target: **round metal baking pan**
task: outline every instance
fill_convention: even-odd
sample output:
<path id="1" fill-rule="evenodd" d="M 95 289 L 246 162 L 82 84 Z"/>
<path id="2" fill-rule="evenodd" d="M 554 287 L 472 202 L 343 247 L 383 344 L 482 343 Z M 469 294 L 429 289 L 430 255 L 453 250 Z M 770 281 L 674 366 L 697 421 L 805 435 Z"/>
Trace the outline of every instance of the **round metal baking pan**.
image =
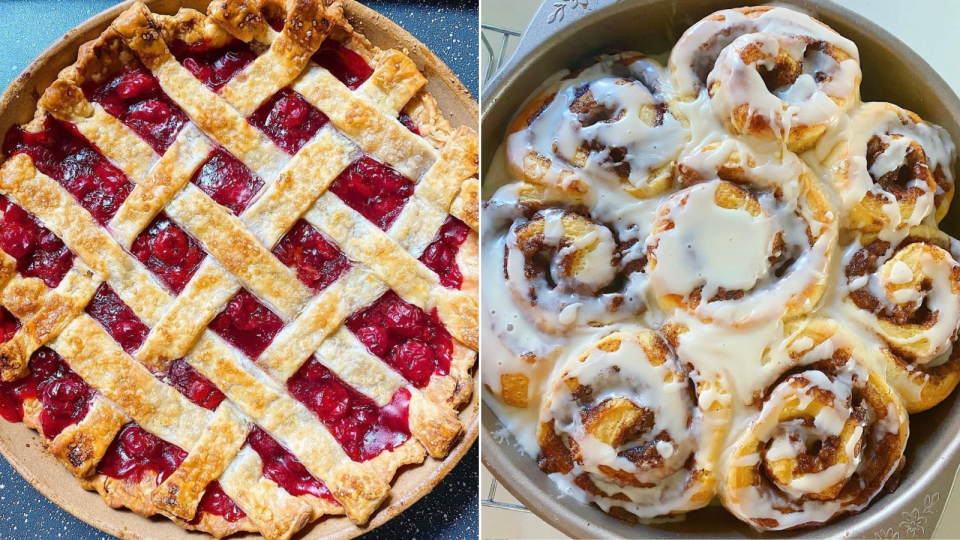
<path id="1" fill-rule="evenodd" d="M 22 425 L 0 421 L 0 452 L 23 477 L 54 503 L 81 520 L 107 533 L 129 540 L 194 540 L 202 535 L 183 530 L 166 518 L 157 517 L 146 519 L 127 510 L 114 510 L 105 505 L 98 494 L 83 490 L 70 472 L 44 450 L 36 433 Z M 308 526 L 296 536 L 301 540 L 341 540 L 355 537 L 389 521 L 431 491 L 454 467 L 477 439 L 479 431 L 478 387 L 474 396 L 458 417 L 465 426 L 462 439 L 444 461 L 427 458 L 422 465 L 402 468 L 394 479 L 390 496 L 365 527 L 358 528 L 344 517 L 325 517 Z M 344 0 L 346 14 L 351 23 L 374 44 L 382 48 L 406 49 L 428 80 L 427 87 L 452 125 L 478 128 L 478 104 L 448 67 L 417 39 L 382 15 L 352 0 Z M 68 32 L 33 61 L 0 97 L 0 133 L 5 133 L 12 126 L 29 121 L 33 116 L 39 95 L 55 79 L 60 70 L 74 62 L 80 45 L 96 37 L 124 10 L 132 4 L 130 0 L 102 12 Z M 205 12 L 209 0 L 145 0 L 146 4 L 156 13 L 173 14 L 182 6 Z M 230 538 L 261 538 L 256 534 L 239 534 Z"/>
<path id="2" fill-rule="evenodd" d="M 738 537 L 783 538 L 906 538 L 931 536 L 947 501 L 960 460 L 960 390 L 932 410 L 911 416 L 907 461 L 899 489 L 880 497 L 861 514 L 839 519 L 823 527 L 789 532 L 760 534 L 715 505 L 691 514 L 684 521 L 658 525 L 629 525 L 561 494 L 556 485 L 537 468 L 535 461 L 520 451 L 512 439 L 503 440 L 493 435 L 501 427 L 495 413 L 485 405 L 482 410 L 481 458 L 493 475 L 533 512 L 557 529 L 575 538 L 733 538 Z M 558 70 L 579 67 L 593 56 L 613 50 L 635 50 L 651 54 L 666 53 L 687 27 L 716 10 L 754 4 L 727 0 L 581 0 L 577 2 L 545 2 L 527 30 L 514 56 L 485 88 L 482 97 L 482 174 L 490 168 L 495 150 L 502 144 L 509 122 L 532 92 Z M 859 45 L 863 71 L 863 101 L 888 101 L 902 106 L 947 129 L 955 141 L 960 142 L 960 100 L 938 74 L 921 57 L 888 32 L 868 20 L 827 0 L 787 0 L 776 3 L 808 12 Z M 956 205 L 940 226 L 954 237 L 960 235 L 960 212 Z M 483 193 L 488 196 L 508 179 L 483 175 Z"/>

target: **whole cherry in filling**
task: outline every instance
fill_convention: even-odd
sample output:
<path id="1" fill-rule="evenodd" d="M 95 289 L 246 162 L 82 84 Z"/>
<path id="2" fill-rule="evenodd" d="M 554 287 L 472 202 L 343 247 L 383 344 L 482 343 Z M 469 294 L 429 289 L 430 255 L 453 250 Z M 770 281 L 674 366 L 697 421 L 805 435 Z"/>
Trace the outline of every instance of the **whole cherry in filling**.
<path id="1" fill-rule="evenodd" d="M 249 122 L 263 132 L 283 150 L 289 154 L 296 154 L 329 120 L 324 114 L 313 106 L 297 93 L 287 87 L 276 94 L 249 117 Z"/>
<path id="2" fill-rule="evenodd" d="M 159 82 L 146 67 L 139 63 L 115 74 L 98 84 L 90 82 L 83 85 L 82 89 L 87 99 L 100 104 L 106 112 L 115 117 L 129 127 L 157 152 L 162 154 L 170 147 L 187 121 L 187 115 L 167 97 L 161 88 Z"/>
<path id="3" fill-rule="evenodd" d="M 209 380 L 182 359 L 178 359 L 173 362 L 168 369 L 166 375 L 167 382 L 195 404 L 210 410 L 215 410 L 225 398 L 224 394 Z"/>
<path id="4" fill-rule="evenodd" d="M 314 54 L 313 59 L 316 63 L 327 70 L 352 90 L 356 90 L 373 74 L 373 70 L 360 54 L 331 39 L 327 39 L 322 44 L 319 50 Z"/>
<path id="5" fill-rule="evenodd" d="M 116 479 L 125 479 L 135 482 L 140 481 L 148 471 L 157 474 L 156 483 L 160 484 L 175 471 L 187 456 L 186 451 L 153 435 L 134 423 L 130 423 L 123 427 L 113 441 L 98 465 L 97 472 Z"/>
<path id="6" fill-rule="evenodd" d="M 453 289 L 460 289 L 463 279 L 462 274 L 456 260 L 460 247 L 466 240 L 470 231 L 469 227 L 453 216 L 448 216 L 437 237 L 427 248 L 420 259 L 426 266 L 438 274 L 441 284 L 445 287 Z"/>
<path id="7" fill-rule="evenodd" d="M 13 338 L 20 326 L 19 322 L 7 309 L 0 305 L 0 343 L 3 343 Z"/>
<path id="8" fill-rule="evenodd" d="M 435 310 L 428 314 L 417 307 L 404 301 L 394 291 L 389 291 L 364 311 L 350 317 L 346 322 L 347 326 L 367 348 L 373 354 L 384 360 L 418 388 L 425 387 L 433 374 L 442 375 L 449 373 L 453 347 L 452 338 L 443 326 Z"/>
<path id="9" fill-rule="evenodd" d="M 68 129 L 51 117 L 47 117 L 38 133 L 30 132 L 21 127 L 12 128 L 7 133 L 4 144 L 4 153 L 8 155 L 25 154 L 30 157 L 39 171 L 57 181 L 102 225 L 107 224 L 133 189 L 123 172 L 116 168 L 93 147 L 76 133 L 74 128 Z"/>
<path id="10" fill-rule="evenodd" d="M 420 131 L 409 115 L 402 113 L 398 119 L 403 126 L 413 133 L 417 135 L 421 135 Z"/>
<path id="11" fill-rule="evenodd" d="M 28 399 L 38 399 L 42 405 L 39 419 L 44 436 L 51 440 L 61 433 L 66 427 L 76 424 L 86 416 L 93 396 L 93 391 L 63 360 L 58 354 L 46 347 L 41 347 L 31 356 L 28 374 L 14 382 L 0 382 L 0 416 L 11 422 L 18 422 L 23 420 L 23 402 Z"/>
<path id="12" fill-rule="evenodd" d="M 242 213 L 252 199 L 265 183 L 244 165 L 223 148 L 219 147 L 212 152 L 207 162 L 198 169 L 191 180 L 197 186 L 219 204 L 226 207 L 238 215 Z"/>
<path id="13" fill-rule="evenodd" d="M 410 391 L 404 388 L 398 391 L 390 403 L 381 408 L 370 398 L 347 385 L 315 358 L 311 357 L 287 383 L 290 393 L 312 410 L 327 427 L 350 457 L 356 461 L 364 461 L 374 458 L 384 451 L 393 450 L 409 439 L 409 409 Z"/>
<path id="14" fill-rule="evenodd" d="M 243 290 L 233 297 L 222 312 L 209 323 L 210 328 L 240 350 L 251 359 L 256 359 L 266 348 L 283 327 L 282 319 L 247 291 Z"/>
<path id="15" fill-rule="evenodd" d="M 49 287 L 56 287 L 73 265 L 74 256 L 57 236 L 42 226 L 36 218 L 0 195 L 0 249 L 16 259 L 18 272 L 24 276 L 39 278 Z"/>
<path id="16" fill-rule="evenodd" d="M 284 448 L 268 434 L 256 425 L 248 436 L 247 441 L 260 457 L 263 464 L 263 476 L 275 482 L 289 493 L 296 496 L 303 495 L 311 495 L 331 501 L 336 501 L 328 489 L 322 482 L 312 476 L 295 456 Z"/>
<path id="17" fill-rule="evenodd" d="M 190 524 L 195 525 L 200 523 L 204 514 L 208 514 L 220 516 L 227 521 L 233 523 L 247 516 L 224 491 L 218 481 L 215 480 L 206 486 L 204 494 L 199 503 L 197 508 L 197 512 Z"/>
<path id="18" fill-rule="evenodd" d="M 149 328 L 145 325 L 133 311 L 113 290 L 108 284 L 102 283 L 84 311 L 99 323 L 107 332 L 128 354 L 132 354 L 141 346 L 149 332 Z"/>
<path id="19" fill-rule="evenodd" d="M 131 252 L 139 260 L 173 291 L 178 294 L 182 291 L 205 257 L 205 253 L 198 242 L 191 237 L 168 218 L 165 214 L 161 212 L 131 245 Z"/>
<path id="20" fill-rule="evenodd" d="M 414 192 L 414 184 L 392 168 L 368 156 L 364 156 L 343 171 L 331 185 L 329 189 L 349 206 L 382 229 L 386 231 L 400 213 L 404 204 Z"/>
<path id="21" fill-rule="evenodd" d="M 200 81 L 215 91 L 220 89 L 242 69 L 255 60 L 256 56 L 249 46 L 241 41 L 235 41 L 225 47 L 211 48 L 208 42 L 199 42 L 195 44 L 188 44 L 180 39 L 170 43 L 170 51 L 179 62 Z"/>
<path id="22" fill-rule="evenodd" d="M 280 261 L 296 270 L 298 278 L 314 292 L 318 293 L 342 276 L 350 267 L 350 262 L 338 248 L 304 220 L 300 218 L 272 251 Z"/>

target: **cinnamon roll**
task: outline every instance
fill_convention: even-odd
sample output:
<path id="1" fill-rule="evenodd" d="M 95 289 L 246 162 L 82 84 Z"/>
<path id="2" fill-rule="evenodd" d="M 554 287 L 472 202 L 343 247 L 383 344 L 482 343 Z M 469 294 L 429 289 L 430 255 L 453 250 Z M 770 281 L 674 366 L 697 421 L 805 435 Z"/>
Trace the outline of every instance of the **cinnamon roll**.
<path id="1" fill-rule="evenodd" d="M 682 161 L 680 165 L 682 190 L 666 199 L 658 209 L 650 236 L 646 242 L 648 260 L 646 270 L 661 309 L 668 313 L 676 309 L 686 310 L 709 322 L 718 317 L 735 326 L 751 322 L 797 316 L 811 311 L 823 294 L 830 255 L 837 238 L 836 214 L 820 184 L 801 161 L 789 153 L 764 161 L 745 144 L 732 138 L 722 142 L 709 144 Z"/>
<path id="2" fill-rule="evenodd" d="M 511 127 L 506 148 L 508 164 L 516 176 L 534 184 L 542 184 L 580 194 L 586 193 L 594 180 L 622 187 L 637 198 L 653 197 L 672 187 L 676 159 L 689 137 L 688 122 L 673 108 L 664 70 L 658 63 L 638 53 L 627 52 L 608 57 L 551 85 L 522 110 Z"/>
<path id="3" fill-rule="evenodd" d="M 926 122 L 913 113 L 890 103 L 865 103 L 851 113 L 849 126 L 839 142 L 824 140 L 825 145 L 831 146 L 823 159 L 824 167 L 840 197 L 850 228 L 867 232 L 914 227 L 925 221 L 941 221 L 946 214 L 954 193 L 953 165 L 956 159 L 956 148 L 945 129 Z"/>
<path id="4" fill-rule="evenodd" d="M 804 321 L 810 328 L 805 340 L 793 343 L 804 355 L 805 369 L 788 375 L 769 392 L 758 415 L 754 417 L 735 444 L 729 456 L 720 494 L 724 506 L 737 517 L 760 530 L 782 530 L 825 523 L 838 515 L 860 512 L 900 470 L 908 434 L 906 411 L 881 374 L 868 368 L 863 351 L 831 319 Z"/>
<path id="5" fill-rule="evenodd" d="M 694 100 L 704 88 L 708 92 L 715 114 L 733 133 L 783 141 L 791 150 L 799 152 L 811 148 L 834 122 L 858 99 L 861 76 L 858 51 L 855 45 L 815 19 L 791 10 L 766 6 L 742 8 L 720 11 L 704 19 L 686 31 L 672 51 L 669 64 L 681 99 Z"/>
<path id="6" fill-rule="evenodd" d="M 617 332 L 599 340 L 564 367 L 544 397 L 538 434 L 541 453 L 538 459 L 541 470 L 565 478 L 561 484 L 569 494 L 594 504 L 617 518 L 633 521 L 676 515 L 705 506 L 714 497 L 715 475 L 714 465 L 721 449 L 726 429 L 725 412 L 701 407 L 698 403 L 697 392 L 664 340 L 651 330 Z"/>
<path id="7" fill-rule="evenodd" d="M 920 226 L 910 230 L 909 236 L 896 247 L 879 238 L 855 244 L 848 249 L 844 269 L 848 291 L 843 303 L 844 313 L 879 340 L 881 358 L 887 379 L 900 395 L 911 413 L 928 409 L 943 400 L 960 383 L 960 349 L 954 349 L 960 324 L 960 266 L 950 252 L 951 238 L 931 226 Z"/>
<path id="8" fill-rule="evenodd" d="M 548 208 L 537 212 L 528 220 L 516 222 L 506 237 L 503 268 L 508 287 L 518 304 L 544 333 L 557 334 L 576 326 L 600 326 L 640 311 L 640 300 L 621 293 L 623 275 L 638 270 L 636 264 L 621 265 L 625 252 L 610 229 L 590 218 L 570 210 Z"/>

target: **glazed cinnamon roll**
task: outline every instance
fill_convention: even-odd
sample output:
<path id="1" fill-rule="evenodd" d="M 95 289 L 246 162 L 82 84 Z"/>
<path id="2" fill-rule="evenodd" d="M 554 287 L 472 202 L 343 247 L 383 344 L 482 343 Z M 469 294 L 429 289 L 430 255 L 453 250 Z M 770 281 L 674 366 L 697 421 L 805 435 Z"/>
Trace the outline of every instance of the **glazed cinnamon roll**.
<path id="1" fill-rule="evenodd" d="M 622 277 L 639 269 L 636 264 L 621 264 L 628 248 L 619 244 L 613 232 L 604 225 L 571 210 L 549 208 L 537 212 L 529 220 L 516 223 L 507 236 L 504 249 L 504 272 L 508 287 L 518 304 L 544 333 L 556 334 L 577 326 L 599 326 L 610 323 L 624 316 L 637 313 L 643 308 L 639 301 L 622 293 Z"/>
<path id="2" fill-rule="evenodd" d="M 887 379 L 900 395 L 911 413 L 928 409 L 943 400 L 960 383 L 960 349 L 954 349 L 960 324 L 960 266 L 950 252 L 951 238 L 931 226 L 920 226 L 910 230 L 909 236 L 897 246 L 878 239 L 856 244 L 848 249 L 844 269 L 848 291 L 843 303 L 844 313 L 859 324 L 870 334 L 879 338 L 880 354 Z"/>
<path id="3" fill-rule="evenodd" d="M 668 313 L 677 309 L 685 310 L 708 322 L 718 318 L 736 326 L 752 322 L 798 316 L 812 310 L 823 294 L 830 255 L 837 238 L 836 214 L 821 186 L 802 162 L 790 153 L 764 161 L 745 144 L 732 138 L 722 142 L 709 144 L 683 160 L 679 166 L 682 190 L 666 199 L 658 209 L 650 236 L 646 242 L 648 260 L 646 270 L 661 309 Z"/>
<path id="4" fill-rule="evenodd" d="M 832 146 L 823 161 L 824 167 L 840 197 L 850 228 L 867 232 L 914 227 L 925 221 L 941 221 L 946 214 L 954 193 L 953 165 L 956 159 L 956 148 L 945 129 L 926 122 L 913 113 L 890 103 L 865 103 L 851 113 L 849 126 L 839 142 L 825 140 L 824 144 Z"/>
<path id="5" fill-rule="evenodd" d="M 740 8 L 717 12 L 688 29 L 672 51 L 669 64 L 681 99 L 694 100 L 704 89 L 708 92 L 715 114 L 733 133 L 783 141 L 793 152 L 809 149 L 859 96 L 860 71 L 858 50 L 853 43 L 809 16 L 790 10 L 765 6 Z"/>
<path id="6" fill-rule="evenodd" d="M 724 412 L 700 407 L 697 392 L 664 340 L 651 330 L 634 332 L 617 332 L 599 340 L 564 367 L 544 397 L 538 434 L 541 453 L 538 460 L 543 471 L 565 477 L 561 484 L 570 495 L 590 502 L 618 518 L 633 521 L 676 515 L 703 507 L 713 498 L 715 481 L 714 466 L 721 449 L 726 427 Z"/>
<path id="7" fill-rule="evenodd" d="M 558 81 L 532 100 L 520 113 L 510 129 L 506 148 L 508 164 L 516 176 L 532 183 L 555 187 L 574 193 L 587 193 L 593 180 L 619 186 L 638 198 L 652 197 L 671 188 L 676 159 L 689 137 L 687 123 L 672 106 L 664 70 L 658 63 L 638 53 L 623 53 L 604 58 L 598 63 Z"/>
<path id="8" fill-rule="evenodd" d="M 822 524 L 842 514 L 856 513 L 864 509 L 889 482 L 894 482 L 904 460 L 903 454 L 908 434 L 906 410 L 881 374 L 868 368 L 863 351 L 831 319 L 796 322 L 805 339 L 793 341 L 793 346 L 802 354 L 806 367 L 783 378 L 767 395 L 760 411 L 750 422 L 737 441 L 727 459 L 726 468 L 719 492 L 724 506 L 737 517 L 760 530 L 782 530 Z"/>

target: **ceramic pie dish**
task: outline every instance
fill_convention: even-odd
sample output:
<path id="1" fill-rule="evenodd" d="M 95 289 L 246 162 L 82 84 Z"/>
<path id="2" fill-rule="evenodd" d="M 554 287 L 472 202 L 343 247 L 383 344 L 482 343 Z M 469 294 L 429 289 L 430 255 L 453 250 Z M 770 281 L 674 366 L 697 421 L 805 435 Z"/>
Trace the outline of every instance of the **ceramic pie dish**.
<path id="1" fill-rule="evenodd" d="M 562 69 L 588 66 L 597 54 L 619 51 L 639 51 L 655 55 L 669 50 L 683 31 L 702 18 L 721 9 L 746 5 L 738 2 L 639 2 L 630 3 L 586 2 L 545 6 L 536 16 L 514 58 L 486 90 L 483 103 L 484 143 L 488 148 L 501 146 L 515 114 L 546 78 Z M 814 529 L 762 535 L 778 537 L 893 537 L 931 535 L 948 494 L 957 465 L 956 396 L 952 396 L 935 408 L 917 415 L 912 425 L 901 486 L 878 500 L 864 512 Z M 761 535 L 712 507 L 687 516 L 687 520 L 656 525 L 628 525 L 597 510 L 568 500 L 527 455 L 520 452 L 491 409 L 484 407 L 483 460 L 495 476 L 532 510 L 552 525 L 575 537 L 729 537 Z M 890 35 L 852 13 L 827 2 L 783 2 L 778 4 L 805 11 L 856 43 L 860 51 L 864 76 L 862 91 L 864 101 L 890 101 L 915 109 L 957 138 L 958 99 L 928 65 Z M 481 170 L 485 172 L 483 192 L 486 198 L 507 179 L 496 167 L 494 153 L 487 152 Z M 944 230 L 955 234 L 958 228 L 953 214 L 941 222 Z M 574 181 L 563 183 L 563 189 L 576 189 Z M 550 455 L 544 449 L 546 466 L 550 466 Z"/>
<path id="2" fill-rule="evenodd" d="M 476 105 L 450 71 L 419 42 L 378 14 L 354 2 L 158 2 L 120 4 L 70 32 L 31 64 L 2 97 L 0 117 L 9 142 L 4 171 L 4 342 L 5 417 L 20 416 L 43 433 L 43 440 L 16 423 L 0 427 L 0 450 L 26 479 L 65 510 L 111 534 L 127 538 L 193 538 L 172 521 L 111 510 L 101 501 L 146 515 L 163 514 L 183 526 L 216 535 L 262 533 L 266 538 L 312 537 L 353 537 L 388 520 L 430 491 L 464 454 L 478 433 L 478 413 L 472 379 L 471 324 L 470 202 L 476 183 Z M 179 200 L 201 204 L 193 210 L 177 210 Z"/>

